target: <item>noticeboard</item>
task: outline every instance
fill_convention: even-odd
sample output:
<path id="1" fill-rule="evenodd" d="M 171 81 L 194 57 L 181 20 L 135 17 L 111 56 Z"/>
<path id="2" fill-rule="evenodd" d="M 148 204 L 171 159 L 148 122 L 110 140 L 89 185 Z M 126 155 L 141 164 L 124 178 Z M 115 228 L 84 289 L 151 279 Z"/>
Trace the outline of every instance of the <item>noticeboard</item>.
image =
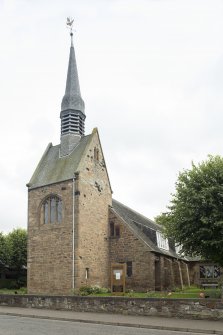
<path id="1" fill-rule="evenodd" d="M 113 263 L 111 266 L 111 291 L 112 293 L 117 294 L 124 293 L 125 291 L 125 284 L 126 268 L 126 264 L 124 263 Z"/>

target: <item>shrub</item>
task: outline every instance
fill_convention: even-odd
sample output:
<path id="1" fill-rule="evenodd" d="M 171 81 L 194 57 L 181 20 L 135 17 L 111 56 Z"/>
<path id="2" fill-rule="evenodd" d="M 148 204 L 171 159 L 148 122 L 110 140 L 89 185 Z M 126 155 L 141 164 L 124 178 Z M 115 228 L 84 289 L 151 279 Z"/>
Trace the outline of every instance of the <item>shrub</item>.
<path id="1" fill-rule="evenodd" d="M 21 287 L 19 290 L 19 294 L 27 294 L 27 288 L 25 287 Z"/>
<path id="2" fill-rule="evenodd" d="M 128 289 L 126 292 L 126 296 L 129 297 L 134 297 L 134 290 Z"/>
<path id="3" fill-rule="evenodd" d="M 219 299 L 221 298 L 221 294 L 220 289 L 211 289 L 213 290 L 208 290 L 208 292 L 204 292 L 205 294 L 205 298 Z"/>
<path id="4" fill-rule="evenodd" d="M 19 288 L 17 284 L 17 281 L 13 279 L 0 279 L 0 288 L 11 289 L 17 289 Z"/>
<path id="5" fill-rule="evenodd" d="M 75 289 L 72 292 L 72 294 L 76 295 L 85 296 L 96 294 L 103 294 L 111 292 L 106 288 L 102 288 L 98 286 L 81 286 L 79 290 Z"/>
<path id="6" fill-rule="evenodd" d="M 17 280 L 17 285 L 19 288 L 21 287 L 25 288 L 23 287 L 26 287 L 27 283 L 27 277 L 25 276 L 20 276 Z"/>

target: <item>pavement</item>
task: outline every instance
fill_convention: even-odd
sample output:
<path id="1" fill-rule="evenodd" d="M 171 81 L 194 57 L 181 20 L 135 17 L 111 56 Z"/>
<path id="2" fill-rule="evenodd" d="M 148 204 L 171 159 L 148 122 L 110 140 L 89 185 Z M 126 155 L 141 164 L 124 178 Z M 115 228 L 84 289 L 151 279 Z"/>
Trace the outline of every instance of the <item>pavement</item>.
<path id="1" fill-rule="evenodd" d="M 11 307 L 5 306 L 0 306 L 0 315 L 11 315 L 15 316 L 57 320 L 65 321 L 89 323 L 121 326 L 141 328 L 156 329 L 177 331 L 206 334 L 219 334 L 223 335 L 223 320 L 214 321 L 206 320 L 193 320 L 173 318 L 146 316 L 135 316 L 115 314 L 99 313 L 53 310 L 30 308 Z"/>

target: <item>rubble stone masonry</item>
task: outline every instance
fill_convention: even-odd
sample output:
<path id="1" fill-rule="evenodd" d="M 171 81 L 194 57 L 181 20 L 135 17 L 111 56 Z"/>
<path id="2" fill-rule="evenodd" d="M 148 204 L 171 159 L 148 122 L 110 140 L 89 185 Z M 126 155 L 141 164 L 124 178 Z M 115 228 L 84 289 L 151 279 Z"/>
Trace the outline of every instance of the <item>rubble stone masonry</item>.
<path id="1" fill-rule="evenodd" d="M 29 191 L 28 198 L 28 260 L 27 264 L 28 280 L 28 293 L 67 293 L 71 290 L 72 274 L 72 224 L 72 200 L 72 181 L 69 181 L 39 188 Z M 50 223 L 44 224 L 42 216 L 42 204 L 45 198 L 50 195 L 58 195 L 62 200 L 63 211 L 62 214 L 62 222 L 53 224 Z"/>
<path id="2" fill-rule="evenodd" d="M 110 245 L 110 263 L 123 263 L 132 262 L 132 274 L 130 277 L 126 277 L 126 289 L 132 289 L 136 291 L 140 291 L 155 290 L 155 275 L 154 277 L 155 256 L 149 249 L 131 230 L 127 225 L 123 223 L 119 217 L 111 210 L 110 211 L 109 222 L 113 222 L 116 226 L 118 225 L 120 229 L 120 236 L 114 237 L 109 237 Z"/>
<path id="3" fill-rule="evenodd" d="M 72 273 L 73 265 L 73 204 L 74 206 L 74 280 L 75 288 L 85 285 L 98 285 L 108 287 L 109 255 L 108 228 L 108 209 L 112 202 L 110 185 L 97 131 L 95 131 L 89 144 L 81 160 L 75 182 L 71 180 L 55 184 L 45 186 L 29 190 L 28 201 L 28 290 L 30 294 L 36 293 L 47 294 L 67 294 L 71 293 L 73 281 Z M 62 222 L 44 224 L 42 204 L 45 198 L 51 195 L 57 195 L 62 201 Z M 73 201 L 73 186 L 74 188 L 74 204 Z"/>

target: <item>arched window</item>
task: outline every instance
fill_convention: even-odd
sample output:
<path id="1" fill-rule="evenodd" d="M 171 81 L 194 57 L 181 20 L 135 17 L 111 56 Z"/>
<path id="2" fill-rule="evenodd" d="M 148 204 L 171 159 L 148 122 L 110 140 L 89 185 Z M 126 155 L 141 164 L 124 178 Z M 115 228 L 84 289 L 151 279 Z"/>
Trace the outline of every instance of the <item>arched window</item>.
<path id="1" fill-rule="evenodd" d="M 44 222 L 45 224 L 52 223 L 61 223 L 62 221 L 62 201 L 59 197 L 55 196 L 49 196 L 43 203 L 43 214 Z"/>

